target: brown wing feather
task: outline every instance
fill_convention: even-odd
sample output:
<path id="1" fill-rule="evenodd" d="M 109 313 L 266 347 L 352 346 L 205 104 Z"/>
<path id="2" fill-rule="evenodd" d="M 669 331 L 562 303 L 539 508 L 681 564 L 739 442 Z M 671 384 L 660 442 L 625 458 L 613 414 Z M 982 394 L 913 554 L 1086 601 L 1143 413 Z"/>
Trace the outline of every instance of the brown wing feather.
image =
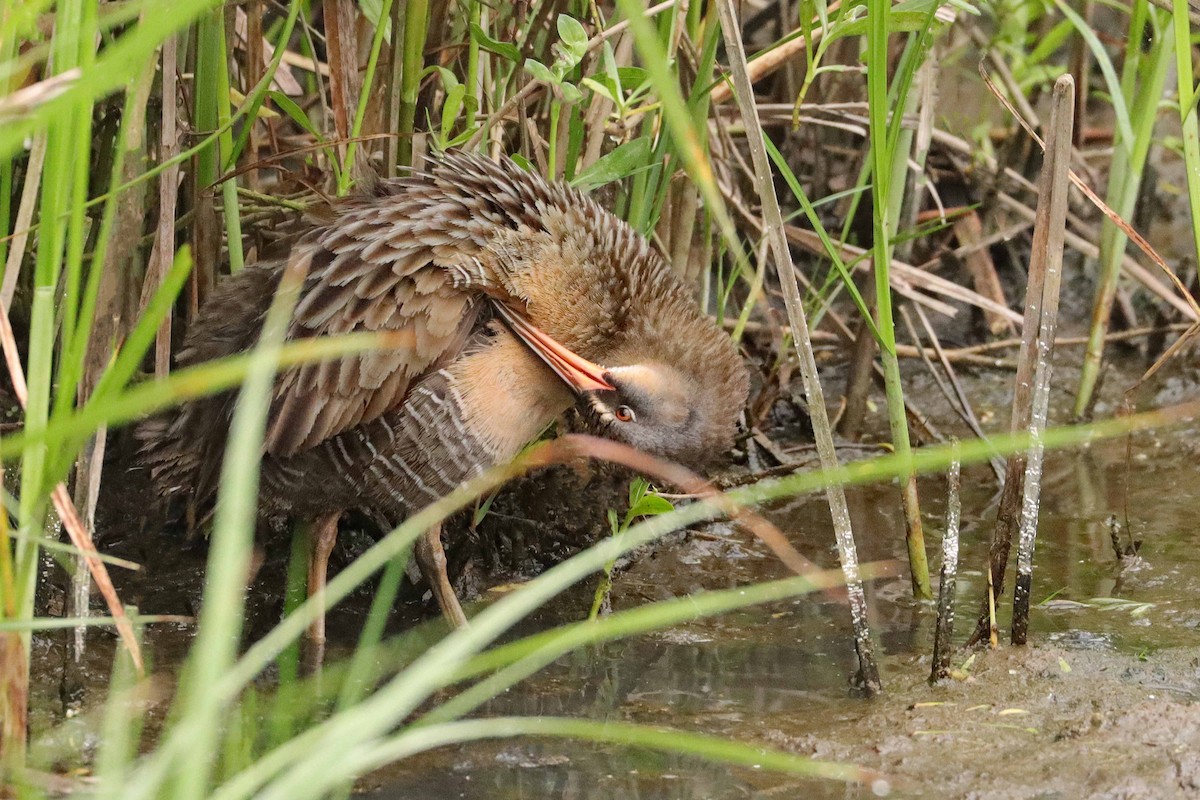
<path id="1" fill-rule="evenodd" d="M 412 344 L 384 352 L 345 357 L 336 364 L 299 368 L 282 375 L 276 385 L 267 426 L 266 452 L 282 457 L 296 454 L 398 407 L 418 377 L 458 355 L 475 322 L 480 293 L 505 296 L 498 265 L 485 252 L 497 232 L 540 227 L 540 212 L 549 204 L 563 203 L 562 191 L 519 170 L 514 164 L 493 162 L 478 156 L 440 155 L 430 174 L 382 183 L 374 196 L 351 198 L 337 206 L 335 220 L 307 235 L 295 257 L 311 256 L 311 266 L 289 336 L 294 339 L 361 331 L 407 332 Z"/>
<path id="2" fill-rule="evenodd" d="M 269 414 L 265 445 L 267 453 L 283 456 L 296 454 L 399 406 L 416 378 L 457 355 L 473 328 L 480 304 L 468 293 L 461 291 L 437 297 L 438 310 L 432 321 L 420 302 L 395 303 L 391 293 L 383 296 L 380 302 L 390 307 L 390 313 L 366 313 L 366 309 L 350 303 L 321 328 L 293 327 L 292 338 L 353 331 L 394 331 L 408 335 L 408 342 L 385 350 L 344 357 L 336 361 L 290 370 L 277 381 Z M 444 325 L 445 318 L 453 319 L 453 324 Z"/>

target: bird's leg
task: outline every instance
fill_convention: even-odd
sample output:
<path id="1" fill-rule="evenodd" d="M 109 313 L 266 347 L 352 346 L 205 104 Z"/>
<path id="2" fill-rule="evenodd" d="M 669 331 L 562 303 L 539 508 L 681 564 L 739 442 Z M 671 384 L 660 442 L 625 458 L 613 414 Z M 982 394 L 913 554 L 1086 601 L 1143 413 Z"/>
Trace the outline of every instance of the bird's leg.
<path id="1" fill-rule="evenodd" d="M 307 594 L 310 599 L 325 588 L 327 574 L 328 560 L 336 541 L 341 510 L 316 517 L 310 524 L 308 531 L 310 538 L 307 589 Z M 319 600 L 319 616 L 312 622 L 307 631 L 307 638 L 317 653 L 322 653 L 325 640 L 325 607 L 322 593 Z"/>
<path id="2" fill-rule="evenodd" d="M 441 541 L 441 523 L 427 530 L 415 543 L 415 553 L 418 565 L 430 587 L 446 619 L 456 628 L 466 627 L 467 620 L 447 574 L 447 562 Z"/>

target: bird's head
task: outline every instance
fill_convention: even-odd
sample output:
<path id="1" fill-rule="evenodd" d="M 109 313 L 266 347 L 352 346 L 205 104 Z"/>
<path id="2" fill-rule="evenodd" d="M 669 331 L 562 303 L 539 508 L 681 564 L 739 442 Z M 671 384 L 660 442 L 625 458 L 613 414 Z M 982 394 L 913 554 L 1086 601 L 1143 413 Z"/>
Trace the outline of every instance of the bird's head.
<path id="1" fill-rule="evenodd" d="M 723 454 L 732 444 L 736 420 L 747 398 L 747 380 L 744 367 L 728 337 L 708 322 L 692 331 L 693 336 L 673 335 L 668 345 L 650 346 L 640 341 L 613 354 L 617 366 L 602 366 L 579 356 L 520 316 L 508 311 L 502 313 L 518 336 L 554 370 L 576 395 L 575 406 L 590 431 L 658 456 L 689 465 L 699 465 Z M 638 352 L 656 353 L 643 361 L 625 354 Z"/>
<path id="2" fill-rule="evenodd" d="M 613 389 L 596 389 L 580 392 L 576 404 L 588 427 L 600 435 L 625 443 L 644 451 L 686 464 L 702 463 L 724 452 L 731 445 L 735 420 L 745 397 L 726 397 L 697 382 L 694 375 L 665 364 L 651 362 L 607 368 L 602 375 Z"/>

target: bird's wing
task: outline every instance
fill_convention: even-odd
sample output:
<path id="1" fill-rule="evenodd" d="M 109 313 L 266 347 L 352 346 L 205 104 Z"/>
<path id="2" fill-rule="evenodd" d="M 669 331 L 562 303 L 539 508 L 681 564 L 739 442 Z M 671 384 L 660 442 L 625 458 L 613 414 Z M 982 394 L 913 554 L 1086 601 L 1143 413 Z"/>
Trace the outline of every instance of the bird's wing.
<path id="1" fill-rule="evenodd" d="M 500 236 L 510 240 L 541 231 L 546 208 L 584 201 L 583 195 L 528 174 L 510 161 L 494 162 L 479 156 L 444 154 L 436 158 L 430 171 L 380 184 L 372 194 L 339 202 L 335 219 L 305 237 L 290 256 L 309 261 L 305 284 L 289 336 L 294 339 L 362 331 L 393 331 L 402 333 L 400 346 L 297 368 L 282 375 L 276 385 L 268 422 L 266 452 L 285 456 L 300 452 L 397 407 L 420 376 L 455 357 L 467 341 L 486 296 L 513 303 L 505 262 L 490 247 Z"/>
<path id="2" fill-rule="evenodd" d="M 337 254 L 318 248 L 289 333 L 291 340 L 356 332 L 397 332 L 397 342 L 385 348 L 293 368 L 281 374 L 275 386 L 268 418 L 265 447 L 269 454 L 284 456 L 296 454 L 381 415 L 400 405 L 412 385 L 427 371 L 453 359 L 464 347 L 483 304 L 477 290 L 453 285 L 432 255 L 417 253 L 423 263 L 401 271 L 389 263 L 373 264 L 356 252 Z"/>

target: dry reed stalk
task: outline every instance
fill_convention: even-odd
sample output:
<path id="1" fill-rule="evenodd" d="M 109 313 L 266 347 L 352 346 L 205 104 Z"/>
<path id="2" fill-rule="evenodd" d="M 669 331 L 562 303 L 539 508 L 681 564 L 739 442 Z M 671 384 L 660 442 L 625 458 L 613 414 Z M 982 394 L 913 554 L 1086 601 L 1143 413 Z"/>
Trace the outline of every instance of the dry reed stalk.
<path id="1" fill-rule="evenodd" d="M 1108 206 L 1080 176 L 1068 167 L 1067 176 L 1071 183 L 1083 193 L 1093 205 L 1097 208 L 1133 242 L 1167 277 L 1190 308 L 1194 319 L 1200 319 L 1200 305 L 1164 259 L 1134 227 Z M 997 98 L 1013 115 L 1026 132 L 1045 152 L 1046 144 L 1026 121 L 999 92 L 981 66 L 980 73 L 985 83 Z"/>
<path id="2" fill-rule="evenodd" d="M 1022 346 L 1019 356 L 1010 429 L 1014 432 L 1030 431 L 1035 417 L 1034 402 L 1038 366 L 1048 358 L 1053 346 L 1053 334 L 1057 319 L 1057 303 L 1066 218 L 1073 90 L 1069 75 L 1056 82 L 1051 132 L 1056 149 L 1047 151 L 1041 174 L 1039 201 L 1029 264 Z M 985 599 L 971 643 L 982 640 L 985 636 L 994 641 L 994 598 L 1003 591 L 1005 574 L 1013 538 L 1023 525 L 1021 509 L 1029 460 L 1036 453 L 1036 466 L 1040 469 L 1040 451 L 1032 447 L 1030 453 L 1016 453 L 1009 457 L 989 555 L 989 597 Z M 1048 365 L 1041 374 L 1048 394 Z M 1017 624 L 1014 608 L 1014 638 Z"/>
<path id="3" fill-rule="evenodd" d="M 38 194 L 47 145 L 47 138 L 45 132 L 34 137 L 26 169 L 24 184 L 7 260 L 5 267 L 2 287 L 0 287 L 0 304 L 6 313 L 10 309 L 25 252 L 35 207 L 38 201 Z"/>
<path id="4" fill-rule="evenodd" d="M 1200 319 L 1192 305 L 1170 287 L 1154 276 L 1151 271 L 1137 261 L 1130 255 L 1126 254 L 1122 261 L 1122 269 L 1125 275 L 1174 308 L 1185 318 L 1195 321 Z M 1088 259 L 1099 259 L 1099 247 L 1095 243 L 1099 238 L 1099 233 L 1094 226 L 1082 225 L 1065 233 L 1065 244 Z M 1005 207 L 1032 223 L 1037 215 L 1032 208 L 1002 192 L 998 196 L 999 202 Z"/>
<path id="5" fill-rule="evenodd" d="M 139 311 L 139 317 L 168 272 L 175 249 L 175 218 L 178 201 L 180 167 L 173 163 L 164 172 L 159 183 L 159 210 L 154 247 L 143 290 Z M 160 159 L 167 162 L 179 152 L 179 135 L 177 117 L 177 39 L 171 36 L 162 46 L 162 114 L 160 130 Z M 165 378 L 170 368 L 172 324 L 173 314 L 167 314 L 156 335 L 154 366 L 155 378 Z"/>
<path id="6" fill-rule="evenodd" d="M 1046 273 L 1039 305 L 1040 315 L 1034 360 L 1035 368 L 1030 427 L 1032 442 L 1027 458 L 1027 470 L 1025 476 L 1014 597 L 1011 640 L 1014 645 L 1025 644 L 1027 636 L 1032 575 L 1032 559 L 1038 522 L 1044 447 L 1041 437 L 1047 423 L 1054 337 L 1057 329 L 1058 311 L 1069 186 L 1067 178 L 1070 162 L 1075 103 L 1075 85 L 1071 75 L 1063 75 L 1055 82 L 1045 160 L 1042 171 L 1041 195 L 1046 202 L 1039 202 L 1039 220 L 1035 224 L 1030 270 L 1034 270 L 1034 261 L 1045 261 L 1037 267 Z"/>
<path id="7" fill-rule="evenodd" d="M 1009 167 L 1002 168 L 995 158 L 980 152 L 973 144 L 939 129 L 934 129 L 933 134 L 934 141 L 956 154 L 978 160 L 984 167 L 1025 190 L 1037 192 L 1024 177 Z M 1126 275 L 1139 283 L 1161 299 L 1173 305 L 1186 317 L 1193 320 L 1200 319 L 1200 313 L 1191 302 L 1176 294 L 1152 276 L 1151 272 L 1127 254 L 1122 262 L 1122 268 Z M 1089 226 L 1071 221 L 1077 232 L 1068 231 L 1065 240 L 1067 245 L 1089 258 L 1098 258 L 1098 248 L 1094 243 L 1100 236 Z M 1004 192 L 1000 192 L 998 198 L 1001 204 L 1032 222 L 1035 216 L 1034 210 Z M 1089 189 L 1085 194 L 1106 214 L 1115 217 L 1114 222 L 1120 226 L 1128 225 L 1113 212 Z M 1143 250 L 1162 270 L 1165 265 L 1145 240 L 1135 243 L 1150 250 Z M 1073 175 L 1072 181 L 1082 180 Z"/>
<path id="8" fill-rule="evenodd" d="M 28 736 L 29 673 L 24 644 L 19 631 L 0 632 L 0 773 L 24 766 L 26 744 Z M 8 619 L 16 619 L 17 611 L 15 594 L 8 589 L 14 585 L 11 539 L 7 512 L 0 515 L 0 586 L 6 587 L 3 593 L 3 614 Z"/>
<path id="9" fill-rule="evenodd" d="M 747 140 L 754 166 L 767 236 L 779 276 L 808 403 L 810 416 L 822 467 L 835 470 L 839 465 L 806 320 L 774 185 L 769 159 L 760 134 L 761 130 L 733 0 L 719 0 L 717 8 L 733 80 L 735 95 L 749 134 Z M 874 656 L 866 603 L 844 487 L 830 483 L 826 490 L 842 567 L 846 580 L 859 665 L 857 681 L 868 694 L 875 694 L 883 689 Z"/>
<path id="10" fill-rule="evenodd" d="M 357 66 L 357 42 L 355 22 L 356 10 L 352 0 L 323 0 L 323 18 L 330 73 L 329 85 L 330 101 L 336 135 L 340 142 L 339 151 L 340 158 L 345 158 L 346 141 L 351 135 L 351 125 L 357 104 L 358 71 Z"/>
<path id="11" fill-rule="evenodd" d="M 0 676 L 4 685 L 0 690 L 0 773 L 9 773 L 24 763 L 26 743 L 28 737 L 27 718 L 28 710 L 29 674 L 24 646 L 19 631 L 0 632 Z M 2 546 L 9 546 L 6 540 Z M 4 787 L 0 783 L 0 792 Z"/>
<path id="12" fill-rule="evenodd" d="M 869 393 L 874 383 L 876 342 L 867 319 L 860 319 L 852 350 L 846 384 L 844 409 L 839 424 L 839 432 L 851 441 L 858 441 L 861 436 L 868 408 Z M 866 281 L 861 288 L 863 299 L 869 308 L 873 307 L 875 294 L 874 281 Z"/>

